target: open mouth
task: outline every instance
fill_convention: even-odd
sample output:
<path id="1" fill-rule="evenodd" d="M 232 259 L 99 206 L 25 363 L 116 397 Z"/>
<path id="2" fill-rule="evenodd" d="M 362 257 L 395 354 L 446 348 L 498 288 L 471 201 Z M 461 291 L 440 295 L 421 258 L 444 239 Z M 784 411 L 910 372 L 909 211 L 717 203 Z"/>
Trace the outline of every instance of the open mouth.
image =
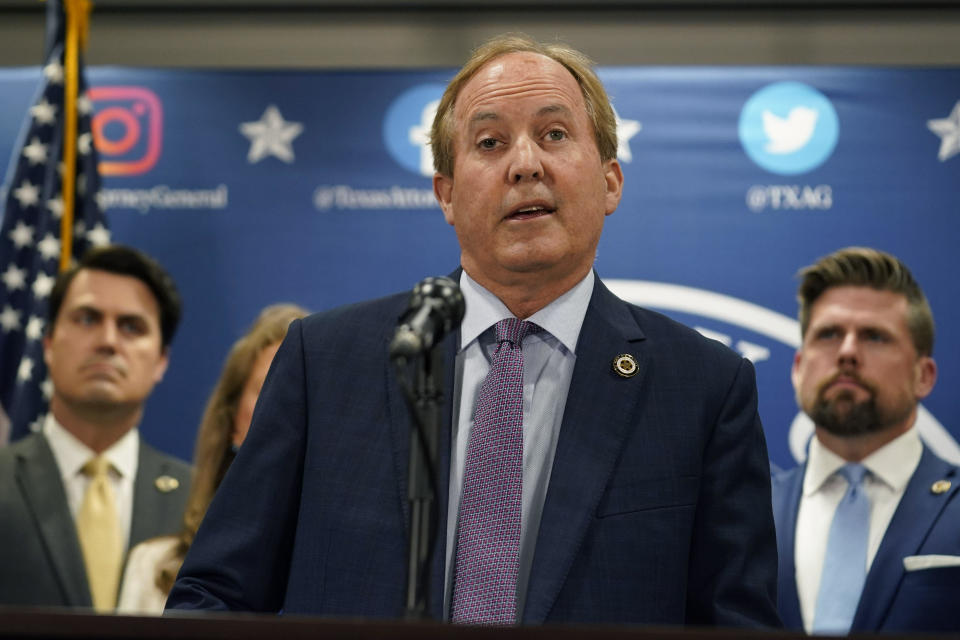
<path id="1" fill-rule="evenodd" d="M 540 217 L 552 214 L 557 210 L 545 204 L 533 204 L 520 207 L 511 212 L 506 218 L 510 220 L 526 220 Z"/>

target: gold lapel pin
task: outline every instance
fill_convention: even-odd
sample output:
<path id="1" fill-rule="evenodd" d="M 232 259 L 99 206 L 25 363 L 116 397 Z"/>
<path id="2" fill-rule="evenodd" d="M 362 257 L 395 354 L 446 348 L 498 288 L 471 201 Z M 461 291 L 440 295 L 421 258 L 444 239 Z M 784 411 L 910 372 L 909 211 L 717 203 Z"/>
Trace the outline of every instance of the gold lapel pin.
<path id="1" fill-rule="evenodd" d="M 952 486 L 950 481 L 946 480 L 940 480 L 933 483 L 931 487 L 931 492 L 935 494 L 942 494 L 948 491 Z"/>
<path id="2" fill-rule="evenodd" d="M 158 490 L 163 493 L 169 493 L 179 488 L 180 484 L 179 480 L 177 478 L 167 475 L 161 475 L 155 479 L 155 485 Z"/>
<path id="3" fill-rule="evenodd" d="M 620 376 L 624 378 L 629 378 L 635 376 L 638 371 L 638 363 L 632 354 L 622 354 L 615 357 L 612 364 L 614 371 Z"/>

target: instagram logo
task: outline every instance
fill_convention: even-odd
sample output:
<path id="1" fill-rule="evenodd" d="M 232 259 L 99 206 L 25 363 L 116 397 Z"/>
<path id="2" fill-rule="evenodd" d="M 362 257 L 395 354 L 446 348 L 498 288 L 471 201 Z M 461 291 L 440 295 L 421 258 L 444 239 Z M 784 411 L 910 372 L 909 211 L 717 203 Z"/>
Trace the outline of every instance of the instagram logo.
<path id="1" fill-rule="evenodd" d="M 129 176 L 147 173 L 156 163 L 161 153 L 162 123 L 162 108 L 159 98 L 147 88 L 128 86 L 90 88 L 89 96 L 95 107 L 91 125 L 95 145 L 101 156 L 99 170 L 103 176 Z"/>

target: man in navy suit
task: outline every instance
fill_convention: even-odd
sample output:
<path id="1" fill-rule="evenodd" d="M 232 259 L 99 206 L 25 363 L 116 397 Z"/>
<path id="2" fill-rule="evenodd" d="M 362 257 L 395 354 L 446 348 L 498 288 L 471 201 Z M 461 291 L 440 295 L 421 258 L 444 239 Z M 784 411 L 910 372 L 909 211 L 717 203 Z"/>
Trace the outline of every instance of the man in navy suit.
<path id="1" fill-rule="evenodd" d="M 434 191 L 461 247 L 462 269 L 455 272 L 467 303 L 463 324 L 438 347 L 446 354 L 446 398 L 438 470 L 438 534 L 432 562 L 428 609 L 434 618 L 470 623 L 606 623 L 777 626 L 775 607 L 775 536 L 769 500 L 769 474 L 752 365 L 729 350 L 658 314 L 626 304 L 608 291 L 591 270 L 603 223 L 619 204 L 623 178 L 616 156 L 616 119 L 602 86 L 582 53 L 509 35 L 483 45 L 446 89 L 433 126 Z M 408 535 L 407 472 L 410 420 L 386 351 L 408 298 L 400 295 L 318 314 L 292 324 L 262 391 L 250 434 L 212 504 L 167 603 L 168 608 L 252 610 L 333 616 L 400 617 L 404 611 Z M 487 424 L 476 409 L 503 350 L 522 350 L 522 452 L 475 444 L 470 437 Z M 485 562 L 463 542 L 476 523 L 485 524 L 494 570 L 480 580 L 462 577 Z M 513 469 L 522 488 L 493 473 L 475 480 L 476 458 Z M 503 511 L 464 516 L 479 501 L 503 490 Z M 498 325 L 520 326 L 520 318 L 534 327 L 520 339 L 498 338 Z M 480 613 L 456 604 L 468 600 Z"/>
<path id="2" fill-rule="evenodd" d="M 779 551 L 779 609 L 786 627 L 817 633 L 960 631 L 960 506 L 957 468 L 934 455 L 921 441 L 915 426 L 919 402 L 934 388 L 937 370 L 932 354 L 934 333 L 932 313 L 923 293 L 905 265 L 889 254 L 864 247 L 839 250 L 801 271 L 799 294 L 802 344 L 794 359 L 792 378 L 799 404 L 816 425 L 805 465 L 774 475 L 773 492 Z M 860 469 L 848 481 L 849 469 Z"/>

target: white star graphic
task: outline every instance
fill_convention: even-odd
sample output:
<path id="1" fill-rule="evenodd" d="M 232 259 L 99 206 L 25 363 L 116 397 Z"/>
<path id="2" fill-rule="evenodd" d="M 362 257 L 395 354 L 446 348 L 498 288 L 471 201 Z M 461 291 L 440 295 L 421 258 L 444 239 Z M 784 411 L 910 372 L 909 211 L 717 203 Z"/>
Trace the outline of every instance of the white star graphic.
<path id="1" fill-rule="evenodd" d="M 8 332 L 20 329 L 20 313 L 8 305 L 5 305 L 0 315 L 0 328 L 2 328 L 4 332 Z"/>
<path id="2" fill-rule="evenodd" d="M 98 222 L 95 227 L 86 233 L 87 240 L 95 247 L 110 245 L 110 233 L 108 229 Z"/>
<path id="3" fill-rule="evenodd" d="M 74 234 L 76 237 L 83 236 L 86 232 L 86 226 L 84 221 L 80 219 L 74 226 Z"/>
<path id="4" fill-rule="evenodd" d="M 621 119 L 618 113 L 614 110 L 616 121 L 618 143 L 617 156 L 618 159 L 628 163 L 632 161 L 632 152 L 629 143 L 631 138 L 637 134 L 642 128 L 641 124 L 638 120 Z"/>
<path id="5" fill-rule="evenodd" d="M 106 195 L 103 190 L 100 190 L 93 196 L 98 208 L 102 211 L 105 210 L 106 200 Z"/>
<path id="6" fill-rule="evenodd" d="M 60 241 L 51 234 L 49 233 L 37 244 L 37 248 L 43 257 L 48 260 L 59 258 L 60 250 Z"/>
<path id="7" fill-rule="evenodd" d="M 30 112 L 33 118 L 40 124 L 52 124 L 55 120 L 57 107 L 47 102 L 45 97 L 35 105 L 30 108 Z"/>
<path id="8" fill-rule="evenodd" d="M 43 334 L 44 321 L 42 318 L 35 316 L 31 316 L 28 321 L 25 330 L 25 334 L 28 340 L 38 340 L 42 338 Z"/>
<path id="9" fill-rule="evenodd" d="M 64 204 L 62 198 L 58 196 L 57 198 L 51 199 L 47 201 L 47 207 L 51 212 L 56 219 L 60 219 L 62 217 L 64 209 Z"/>
<path id="10" fill-rule="evenodd" d="M 25 288 L 26 280 L 26 270 L 18 268 L 15 264 L 10 264 L 5 272 L 0 277 L 1 278 L 8 291 L 13 291 L 18 289 Z"/>
<path id="11" fill-rule="evenodd" d="M 26 179 L 24 179 L 19 188 L 13 190 L 14 197 L 19 201 L 21 207 L 24 208 L 37 204 L 39 200 L 39 187 L 31 183 Z"/>
<path id="12" fill-rule="evenodd" d="M 16 226 L 10 232 L 8 236 L 16 247 L 20 249 L 30 245 L 33 240 L 33 227 L 26 225 L 22 220 L 17 222 Z"/>
<path id="13" fill-rule="evenodd" d="M 251 144 L 247 158 L 249 163 L 254 164 L 270 154 L 287 163 L 292 163 L 294 159 L 294 153 L 292 147 L 292 140 L 302 133 L 304 127 L 301 123 L 285 121 L 276 106 L 270 104 L 264 112 L 259 121 L 242 123 L 239 128 L 242 134 L 250 140 Z"/>
<path id="14" fill-rule="evenodd" d="M 53 385 L 52 381 L 49 377 L 40 384 L 41 391 L 45 399 L 49 401 L 52 397 L 53 391 Z"/>
<path id="15" fill-rule="evenodd" d="M 19 202 L 21 207 L 24 208 L 37 204 L 39 200 L 39 189 L 37 186 L 30 183 L 25 179 L 19 187 L 13 191 L 14 196 Z"/>
<path id="16" fill-rule="evenodd" d="M 960 154 L 960 100 L 955 105 L 950 115 L 945 118 L 928 120 L 927 125 L 930 130 L 941 138 L 941 143 L 938 155 L 938 159 L 943 162 L 955 155 Z"/>
<path id="17" fill-rule="evenodd" d="M 17 377 L 19 381 L 24 382 L 29 381 L 32 375 L 34 364 L 33 360 L 25 356 L 21 361 L 18 370 Z"/>
<path id="18" fill-rule="evenodd" d="M 24 147 L 22 153 L 28 159 L 31 166 L 46 162 L 48 157 L 48 146 L 41 143 L 37 137 L 33 137 L 30 142 L 30 144 Z"/>
<path id="19" fill-rule="evenodd" d="M 78 113 L 81 115 L 89 115 L 92 111 L 92 101 L 90 100 L 88 92 L 84 92 L 83 94 L 78 97 L 77 103 Z"/>
<path id="20" fill-rule="evenodd" d="M 79 153 L 82 155 L 87 155 L 90 153 L 92 144 L 92 137 L 91 133 L 87 132 L 80 135 L 78 138 L 77 148 Z"/>
<path id="21" fill-rule="evenodd" d="M 49 295 L 55 283 L 55 279 L 54 277 L 41 272 L 36 275 L 32 288 L 35 298 L 40 299 L 44 298 Z"/>
<path id="22" fill-rule="evenodd" d="M 59 61 L 52 61 L 43 68 L 43 73 L 47 80 L 52 84 L 62 84 L 64 77 L 64 70 Z"/>

